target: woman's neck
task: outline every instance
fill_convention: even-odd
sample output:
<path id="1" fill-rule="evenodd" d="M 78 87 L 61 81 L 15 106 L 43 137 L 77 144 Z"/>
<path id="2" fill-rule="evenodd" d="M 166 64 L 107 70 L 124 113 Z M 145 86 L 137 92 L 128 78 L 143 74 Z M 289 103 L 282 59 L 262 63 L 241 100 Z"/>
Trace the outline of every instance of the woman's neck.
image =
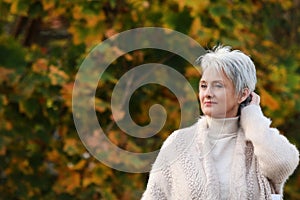
<path id="1" fill-rule="evenodd" d="M 206 115 L 207 127 L 210 131 L 210 135 L 214 137 L 219 136 L 220 136 L 223 134 L 229 134 L 236 133 L 239 127 L 239 122 L 238 124 L 239 119 L 239 115 L 238 117 L 228 118 L 214 118 L 207 116 Z"/>

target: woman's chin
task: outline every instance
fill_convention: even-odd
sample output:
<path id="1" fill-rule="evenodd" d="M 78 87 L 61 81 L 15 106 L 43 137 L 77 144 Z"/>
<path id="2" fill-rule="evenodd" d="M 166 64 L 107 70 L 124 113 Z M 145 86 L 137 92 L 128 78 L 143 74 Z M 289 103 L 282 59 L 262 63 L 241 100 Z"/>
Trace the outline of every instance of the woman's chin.
<path id="1" fill-rule="evenodd" d="M 210 110 L 206 109 L 208 110 L 204 109 L 206 110 L 202 110 L 203 114 L 206 116 L 214 118 L 225 118 L 226 116 L 226 114 L 224 113 L 220 113 L 212 111 L 214 110 L 208 109 Z"/>

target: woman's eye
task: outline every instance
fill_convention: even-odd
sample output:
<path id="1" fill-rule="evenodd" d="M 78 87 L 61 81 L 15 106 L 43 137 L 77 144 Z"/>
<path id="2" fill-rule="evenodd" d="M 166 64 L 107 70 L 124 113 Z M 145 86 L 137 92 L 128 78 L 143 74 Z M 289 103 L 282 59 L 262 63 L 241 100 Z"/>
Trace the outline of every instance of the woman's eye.
<path id="1" fill-rule="evenodd" d="M 206 88 L 207 86 L 208 85 L 201 84 L 200 87 L 202 88 Z"/>
<path id="2" fill-rule="evenodd" d="M 215 87 L 219 88 L 223 88 L 223 85 L 221 84 L 216 84 Z"/>

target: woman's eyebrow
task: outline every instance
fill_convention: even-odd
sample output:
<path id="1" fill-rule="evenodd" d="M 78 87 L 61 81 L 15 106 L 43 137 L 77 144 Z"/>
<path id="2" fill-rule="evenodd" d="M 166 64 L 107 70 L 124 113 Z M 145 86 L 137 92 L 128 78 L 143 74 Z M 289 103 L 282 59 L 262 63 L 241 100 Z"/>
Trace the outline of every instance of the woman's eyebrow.
<path id="1" fill-rule="evenodd" d="M 224 81 L 222 80 L 215 80 L 211 82 L 215 83 L 224 83 Z"/>
<path id="2" fill-rule="evenodd" d="M 221 79 L 222 80 L 213 80 L 212 83 L 223 83 L 225 82 Z M 206 83 L 208 81 L 204 80 L 200 80 L 200 83 Z"/>

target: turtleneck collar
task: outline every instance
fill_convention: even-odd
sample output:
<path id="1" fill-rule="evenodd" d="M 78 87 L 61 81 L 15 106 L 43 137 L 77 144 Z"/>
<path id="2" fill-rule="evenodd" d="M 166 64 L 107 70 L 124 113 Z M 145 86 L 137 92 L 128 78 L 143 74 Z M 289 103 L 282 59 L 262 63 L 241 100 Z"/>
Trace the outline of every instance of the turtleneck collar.
<path id="1" fill-rule="evenodd" d="M 214 118 L 207 116 L 206 117 L 207 124 L 209 131 L 209 137 L 212 138 L 217 139 L 226 137 L 236 135 L 239 127 L 238 123 L 239 117 L 229 118 L 224 118 L 218 119 L 220 118 Z"/>

